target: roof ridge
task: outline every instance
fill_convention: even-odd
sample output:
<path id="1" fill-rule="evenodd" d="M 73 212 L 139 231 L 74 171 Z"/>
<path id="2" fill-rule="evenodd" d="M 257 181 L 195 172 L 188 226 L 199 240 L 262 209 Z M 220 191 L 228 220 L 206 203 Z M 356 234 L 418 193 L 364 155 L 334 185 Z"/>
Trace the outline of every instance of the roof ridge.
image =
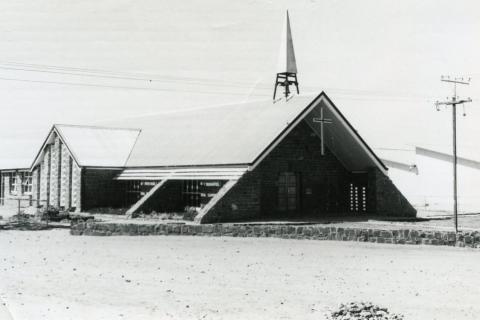
<path id="1" fill-rule="evenodd" d="M 114 127 L 105 126 L 91 125 L 85 125 L 65 124 L 60 124 L 56 123 L 58 124 L 54 124 L 54 127 L 76 127 L 80 128 L 99 129 L 118 130 L 138 131 L 139 132 L 142 130 L 138 128 Z"/>

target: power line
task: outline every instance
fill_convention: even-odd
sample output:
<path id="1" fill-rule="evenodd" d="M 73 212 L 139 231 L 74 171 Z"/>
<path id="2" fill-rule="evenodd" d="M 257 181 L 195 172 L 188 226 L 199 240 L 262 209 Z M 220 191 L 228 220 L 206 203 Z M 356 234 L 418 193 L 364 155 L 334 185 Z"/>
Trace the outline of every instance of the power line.
<path id="1" fill-rule="evenodd" d="M 80 86 L 102 88 L 136 90 L 156 91 L 167 92 L 182 92 L 189 93 L 229 95 L 235 95 L 244 96 L 248 93 L 236 92 L 214 91 L 184 90 L 155 88 L 150 88 L 126 86 L 114 85 L 98 84 L 74 82 L 61 81 L 39 80 L 15 78 L 0 77 L 0 80 L 33 83 L 38 83 L 54 85 Z M 376 98 L 360 97 L 361 98 L 347 97 L 336 97 L 340 100 L 363 101 L 383 101 L 387 100 L 394 101 L 412 100 L 423 101 L 426 99 L 417 99 L 406 97 L 385 97 L 377 96 Z M 250 96 L 267 97 L 267 94 L 249 94 Z"/>
<path id="2" fill-rule="evenodd" d="M 81 77 L 101 78 L 121 80 L 144 81 L 148 83 L 158 82 L 175 84 L 180 83 L 189 85 L 225 87 L 234 88 L 254 88 L 260 90 L 270 90 L 270 86 L 259 84 L 252 85 L 251 83 L 239 81 L 226 81 L 213 79 L 194 77 L 182 77 L 166 75 L 151 74 L 136 72 L 129 72 L 100 69 L 59 66 L 55 65 L 34 64 L 15 62 L 0 62 L 0 69 L 17 71 L 69 75 Z M 428 101 L 428 98 L 420 95 L 399 94 L 373 90 L 347 89 L 328 87 L 323 89 L 341 96 L 341 99 L 355 101 L 376 101 L 380 100 L 399 101 L 405 100 L 418 101 Z M 44 80 L 45 83 L 52 83 L 71 85 L 81 85 L 93 87 L 117 88 L 134 89 L 140 90 L 143 88 L 123 86 L 71 83 L 67 83 L 60 81 L 52 81 Z M 321 90 L 320 86 L 303 86 L 308 90 Z M 160 91 L 195 92 L 191 90 L 185 91 L 181 90 L 159 89 L 154 89 Z M 20 79 L 17 81 L 34 82 L 41 83 L 41 80 Z M 236 95 L 244 95 L 244 93 L 226 93 Z M 149 88 L 144 88 L 144 90 L 154 90 Z M 265 96 L 262 94 L 256 94 L 256 96 Z M 214 94 L 217 92 L 207 92 Z"/>
<path id="3" fill-rule="evenodd" d="M 189 81 L 216 82 L 220 83 L 224 81 L 214 79 L 193 77 L 181 77 L 177 76 L 153 74 L 137 72 L 130 72 L 101 69 L 84 68 L 37 64 L 30 64 L 14 62 L 0 62 L 0 65 L 17 67 L 25 67 L 30 69 L 41 70 L 57 70 L 71 72 L 76 72 L 84 74 L 111 75 L 116 75 L 120 77 L 133 78 L 138 78 L 141 80 L 161 79 L 165 80 L 176 81 Z M 244 82 L 236 81 L 236 82 L 230 81 L 231 83 L 247 85 L 252 84 L 248 82 Z"/>
<path id="4" fill-rule="evenodd" d="M 83 83 L 71 82 L 58 81 L 36 80 L 26 79 L 12 78 L 0 77 L 0 80 L 9 81 L 23 82 L 32 83 L 40 83 L 54 85 L 63 85 L 76 86 L 95 87 L 101 88 L 120 89 L 143 90 L 151 91 L 174 92 L 185 92 L 189 93 L 210 94 L 236 95 L 240 95 L 244 96 L 246 94 L 234 92 L 223 92 L 219 91 L 215 92 L 211 91 L 203 91 L 181 90 L 154 88 L 131 87 L 129 86 L 119 86 L 96 84 Z M 253 94 L 253 96 L 265 96 L 267 95 Z"/>
<path id="5" fill-rule="evenodd" d="M 213 85 L 222 87 L 252 88 L 252 83 L 243 81 L 219 80 L 206 78 L 192 77 L 181 77 L 168 75 L 150 74 L 138 72 L 129 72 L 100 69 L 72 67 L 38 64 L 33 64 L 14 62 L 0 62 L 0 69 L 30 72 L 41 72 L 53 74 L 60 74 L 100 78 L 109 78 L 123 80 L 135 80 L 152 82 L 181 83 L 187 83 L 193 85 L 204 85 L 208 86 Z M 346 89 L 331 87 L 323 89 L 335 92 L 342 95 L 365 96 L 383 98 L 385 97 L 398 99 L 416 99 L 424 101 L 426 97 L 422 95 L 408 95 L 404 94 L 400 95 L 383 91 L 352 89 Z M 265 84 L 256 84 L 254 88 L 261 89 L 270 90 L 270 86 Z M 303 86 L 308 90 L 320 90 L 320 86 Z"/>

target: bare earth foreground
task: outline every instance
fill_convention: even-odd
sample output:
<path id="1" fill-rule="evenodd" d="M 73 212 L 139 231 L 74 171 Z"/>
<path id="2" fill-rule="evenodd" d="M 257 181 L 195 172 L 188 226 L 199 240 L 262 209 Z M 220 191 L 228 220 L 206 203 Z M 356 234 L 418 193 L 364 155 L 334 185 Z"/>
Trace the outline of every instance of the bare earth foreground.
<path id="1" fill-rule="evenodd" d="M 423 246 L 408 246 L 345 242 L 273 239 L 267 238 L 220 238 L 168 236 L 124 237 L 71 237 L 66 229 L 46 231 L 0 231 L 0 310 L 0 319 L 265 319 L 325 319 L 325 314 L 342 303 L 352 301 L 370 301 L 389 308 L 392 312 L 405 314 L 406 319 L 478 319 L 480 315 L 480 251 L 476 249 Z"/>

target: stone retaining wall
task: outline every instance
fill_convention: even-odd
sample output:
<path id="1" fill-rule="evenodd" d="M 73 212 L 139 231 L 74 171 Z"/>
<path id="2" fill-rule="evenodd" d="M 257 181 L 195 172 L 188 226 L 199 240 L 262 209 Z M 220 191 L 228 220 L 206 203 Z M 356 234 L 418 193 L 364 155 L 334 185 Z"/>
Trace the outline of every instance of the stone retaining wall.
<path id="1" fill-rule="evenodd" d="M 209 236 L 256 237 L 270 237 L 292 239 L 330 240 L 401 244 L 445 245 L 450 246 L 480 248 L 480 231 L 464 232 L 457 234 L 445 231 L 427 231 L 406 229 L 388 230 L 354 228 L 332 227 L 321 225 L 261 225 L 229 224 L 209 224 L 197 225 L 175 224 L 141 224 L 86 222 L 71 224 L 71 235 L 111 236 L 120 235 L 186 235 Z"/>

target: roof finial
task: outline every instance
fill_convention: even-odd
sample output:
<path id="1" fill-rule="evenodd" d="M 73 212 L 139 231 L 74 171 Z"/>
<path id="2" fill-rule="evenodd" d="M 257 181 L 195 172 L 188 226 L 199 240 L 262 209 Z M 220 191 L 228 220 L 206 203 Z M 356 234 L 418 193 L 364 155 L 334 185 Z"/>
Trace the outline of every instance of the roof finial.
<path id="1" fill-rule="evenodd" d="M 290 95 L 289 85 L 296 85 L 297 95 L 299 92 L 297 77 L 297 69 L 292 37 L 288 9 L 286 15 L 286 20 L 282 34 L 280 52 L 275 85 L 273 99 L 275 99 L 276 95 L 276 90 L 279 85 L 284 87 L 284 94 L 286 98 Z"/>

